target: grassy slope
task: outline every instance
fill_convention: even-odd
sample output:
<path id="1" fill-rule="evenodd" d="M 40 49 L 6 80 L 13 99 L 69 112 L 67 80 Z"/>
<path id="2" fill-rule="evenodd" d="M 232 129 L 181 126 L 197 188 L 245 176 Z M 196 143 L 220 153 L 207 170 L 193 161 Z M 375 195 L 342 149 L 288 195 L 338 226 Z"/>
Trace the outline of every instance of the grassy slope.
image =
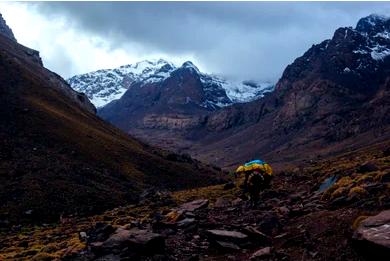
<path id="1" fill-rule="evenodd" d="M 352 185 L 351 189 L 357 186 L 363 187 L 372 182 L 386 185 L 387 189 L 378 193 L 360 195 L 362 201 L 373 201 L 374 207 L 348 205 L 338 207 L 326 206 L 332 201 L 327 197 L 328 191 L 322 193 L 324 209 L 322 209 L 285 220 L 282 229 L 287 232 L 290 236 L 279 238 L 274 238 L 273 245 L 276 249 L 286 252 L 293 260 L 300 259 L 305 252 L 308 244 L 316 243 L 317 258 L 330 259 L 334 255 L 342 254 L 340 258 L 353 260 L 357 259 L 357 254 L 347 240 L 351 235 L 351 228 L 355 220 L 362 216 L 374 214 L 386 207 L 384 201 L 390 202 L 389 184 L 379 178 L 375 181 L 361 180 L 365 176 L 382 176 L 389 173 L 390 156 L 383 152 L 390 146 L 388 142 L 379 144 L 317 162 L 285 170 L 276 174 L 272 187 L 276 200 L 285 201 L 291 194 L 298 193 L 311 195 L 327 177 L 336 175 L 340 178 L 345 177 L 351 177 L 352 183 L 343 185 Z M 173 205 L 201 198 L 206 198 L 210 200 L 212 208 L 215 201 L 221 197 L 235 199 L 240 191 L 238 187 L 225 191 L 222 185 L 211 186 L 174 192 L 170 195 L 174 200 L 174 204 L 170 206 L 154 204 L 156 202 L 148 202 L 144 205 L 129 205 L 111 210 L 99 215 L 86 218 L 74 218 L 63 224 L 53 224 L 46 227 L 25 227 L 21 231 L 2 233 L 0 244 L 0 257 L 5 259 L 15 257 L 28 259 L 35 255 L 58 257 L 78 252 L 85 248 L 85 244 L 78 239 L 78 233 L 86 230 L 96 222 L 101 221 L 110 223 L 116 226 L 126 225 L 133 221 L 150 222 L 155 212 L 166 213 Z M 358 168 L 368 160 L 378 166 L 378 170 L 365 173 L 357 173 Z M 220 220 L 221 223 L 228 223 L 232 220 Z M 301 239 L 303 229 L 305 233 L 305 239 Z M 309 198 L 303 198 L 303 201 L 309 200 Z M 28 243 L 27 247 L 22 245 Z M 329 191 L 333 190 L 332 186 Z"/>
<path id="2" fill-rule="evenodd" d="M 152 148 L 133 139 L 79 106 L 63 93 L 58 87 L 64 81 L 31 60 L 22 47 L 0 36 L 0 105 L 2 109 L 0 113 L 0 147 L 0 220 L 14 222 L 57 220 L 61 213 L 75 213 L 84 214 L 99 211 L 135 200 L 144 187 L 149 185 L 162 186 L 175 190 L 206 184 L 215 183 L 217 174 L 215 170 L 200 163 L 178 157 L 168 158 L 168 152 Z M 30 210 L 33 214 L 24 214 Z"/>

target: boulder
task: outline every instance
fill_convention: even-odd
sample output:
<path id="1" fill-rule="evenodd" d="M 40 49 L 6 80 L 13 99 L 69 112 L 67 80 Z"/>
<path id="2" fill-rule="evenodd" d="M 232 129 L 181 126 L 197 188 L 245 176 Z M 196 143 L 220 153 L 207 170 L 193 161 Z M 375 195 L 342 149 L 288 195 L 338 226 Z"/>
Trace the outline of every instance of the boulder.
<path id="1" fill-rule="evenodd" d="M 268 259 L 271 255 L 272 248 L 270 247 L 267 247 L 257 250 L 255 253 L 254 252 L 250 258 L 250 260 L 259 260 Z"/>
<path id="2" fill-rule="evenodd" d="M 112 225 L 105 223 L 101 222 L 97 222 L 94 227 L 87 232 L 87 238 L 89 242 L 101 242 L 106 240 L 115 230 L 112 226 Z"/>
<path id="3" fill-rule="evenodd" d="M 228 242 L 239 243 L 243 243 L 247 241 L 248 237 L 247 235 L 237 231 L 219 230 L 208 230 L 206 231 L 208 238 L 212 241 Z"/>
<path id="4" fill-rule="evenodd" d="M 358 250 L 371 259 L 376 258 L 376 256 L 385 255 L 390 256 L 390 210 L 383 211 L 375 216 L 368 217 L 368 218 L 362 221 L 355 231 L 353 237 L 355 242 L 358 246 Z"/>
<path id="5" fill-rule="evenodd" d="M 266 244 L 270 242 L 270 238 L 265 234 L 260 231 L 256 228 L 251 226 L 246 226 L 242 231 L 250 237 L 250 239 L 259 244 Z"/>
<path id="6" fill-rule="evenodd" d="M 375 163 L 371 162 L 366 162 L 357 169 L 357 172 L 362 173 L 377 171 L 379 169 Z"/>
<path id="7" fill-rule="evenodd" d="M 215 203 L 214 206 L 214 207 L 219 208 L 225 208 L 230 206 L 231 204 L 231 203 L 228 199 L 224 198 L 218 198 Z"/>
<path id="8" fill-rule="evenodd" d="M 184 211 L 182 210 L 172 210 L 172 211 L 165 215 L 165 218 L 166 222 L 171 223 L 175 223 L 184 218 Z"/>
<path id="9" fill-rule="evenodd" d="M 159 234 L 154 233 L 147 230 L 142 230 L 137 228 L 133 228 L 129 230 L 121 228 L 118 228 L 106 241 L 102 242 L 95 242 L 91 243 L 92 250 L 96 253 L 110 253 L 123 250 L 124 249 L 133 253 L 143 253 L 152 254 L 157 253 L 163 250 L 165 246 L 165 241 L 163 237 Z"/>
<path id="10" fill-rule="evenodd" d="M 208 206 L 209 202 L 207 199 L 198 199 L 200 200 L 196 200 L 182 204 L 179 208 L 180 209 L 185 211 L 189 211 L 192 212 L 199 209 L 206 208 Z"/>
<path id="11" fill-rule="evenodd" d="M 233 200 L 232 203 L 233 206 L 237 206 L 241 204 L 243 201 L 241 198 L 237 198 Z"/>

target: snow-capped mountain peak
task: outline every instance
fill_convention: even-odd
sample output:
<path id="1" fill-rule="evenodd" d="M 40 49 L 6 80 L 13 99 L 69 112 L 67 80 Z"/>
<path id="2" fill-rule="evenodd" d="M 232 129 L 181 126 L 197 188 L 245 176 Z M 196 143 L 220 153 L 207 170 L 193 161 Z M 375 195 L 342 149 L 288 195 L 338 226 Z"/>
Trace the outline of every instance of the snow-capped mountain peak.
<path id="1" fill-rule="evenodd" d="M 356 26 L 356 30 L 359 32 L 368 34 L 374 31 L 383 30 L 385 26 L 384 24 L 388 21 L 389 21 L 389 17 L 382 15 L 374 14 L 372 14 L 368 16 L 360 19 L 358 22 Z"/>
<path id="2" fill-rule="evenodd" d="M 201 73 L 199 69 L 190 61 L 186 61 L 186 63 L 185 61 L 181 67 L 182 68 L 186 68 L 194 71 L 194 72 L 199 74 L 200 75 Z"/>
<path id="3" fill-rule="evenodd" d="M 124 65 L 114 69 L 103 69 L 88 73 L 74 76 L 68 79 L 68 81 L 72 88 L 87 95 L 94 105 L 98 108 L 103 106 L 114 100 L 119 99 L 126 91 L 131 84 L 135 82 L 143 82 L 147 83 L 159 81 L 166 79 L 169 76 L 170 72 L 176 68 L 173 63 L 168 62 L 162 59 L 156 60 L 145 60 L 132 64 Z"/>
<path id="4" fill-rule="evenodd" d="M 87 95 L 97 108 L 102 107 L 114 100 L 119 99 L 133 84 L 138 83 L 137 87 L 141 88 L 149 84 L 156 84 L 161 83 L 171 76 L 171 73 L 181 70 L 190 70 L 192 74 L 198 75 L 207 98 L 201 106 L 209 108 L 217 108 L 236 103 L 248 102 L 262 96 L 266 92 L 272 91 L 274 85 L 267 83 L 260 83 L 245 81 L 230 81 L 219 76 L 203 73 L 190 61 L 186 61 L 178 68 L 172 63 L 163 59 L 156 59 L 154 60 L 145 60 L 132 64 L 124 65 L 114 69 L 105 69 L 71 77 L 68 81 L 72 88 Z"/>
<path id="5" fill-rule="evenodd" d="M 360 19 L 357 24 L 355 29 L 350 29 L 354 32 L 359 34 L 362 38 L 357 47 L 353 52 L 353 53 L 361 55 L 364 57 L 369 57 L 376 62 L 382 62 L 386 57 L 390 55 L 390 18 L 382 15 L 373 14 L 366 17 Z"/>

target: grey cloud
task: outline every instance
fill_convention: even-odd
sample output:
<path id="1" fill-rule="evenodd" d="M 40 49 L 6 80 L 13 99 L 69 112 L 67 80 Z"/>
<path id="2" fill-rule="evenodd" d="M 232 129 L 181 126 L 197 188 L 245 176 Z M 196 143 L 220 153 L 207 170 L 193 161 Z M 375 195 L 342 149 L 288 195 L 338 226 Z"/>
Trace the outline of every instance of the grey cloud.
<path id="1" fill-rule="evenodd" d="M 332 33 L 340 26 L 354 26 L 359 18 L 374 13 L 390 14 L 390 7 L 389 3 L 369 2 L 317 2 L 313 3 L 304 2 L 178 2 L 45 2 L 36 4 L 41 13 L 54 19 L 59 15 L 67 17 L 70 26 L 75 26 L 80 33 L 87 32 L 108 38 L 112 48 L 126 48 L 126 44 L 133 43 L 141 45 L 146 52 L 159 53 L 175 56 L 186 54 L 191 54 L 211 71 L 232 76 L 264 80 L 277 80 L 285 67 L 312 45 L 328 38 L 332 37 Z"/>

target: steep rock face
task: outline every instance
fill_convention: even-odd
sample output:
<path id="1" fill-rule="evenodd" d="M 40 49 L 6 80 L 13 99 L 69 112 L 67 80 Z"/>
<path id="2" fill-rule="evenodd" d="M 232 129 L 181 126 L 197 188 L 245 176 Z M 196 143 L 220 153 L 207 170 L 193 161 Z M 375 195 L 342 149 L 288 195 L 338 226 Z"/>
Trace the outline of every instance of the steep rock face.
<path id="1" fill-rule="evenodd" d="M 221 111 L 210 117 L 219 119 L 219 126 L 225 126 L 225 134 L 212 134 L 203 142 L 198 155 L 204 153 L 207 157 L 218 151 L 224 151 L 224 156 L 217 161 L 222 163 L 234 159 L 236 151 L 241 151 L 249 157 L 253 155 L 259 155 L 273 159 L 279 159 L 285 157 L 292 159 L 310 156 L 310 150 L 318 152 L 336 147 L 338 143 L 348 141 L 351 146 L 373 142 L 377 139 L 386 139 L 390 122 L 389 100 L 390 60 L 390 40 L 387 36 L 390 29 L 389 19 L 373 15 L 361 19 L 355 29 L 349 28 L 339 28 L 332 38 L 312 47 L 302 56 L 298 58 L 286 68 L 273 93 L 253 103 L 243 105 L 243 108 L 229 108 L 229 112 Z M 240 119 L 235 125 L 225 124 L 232 119 Z M 362 138 L 368 132 L 372 134 Z M 213 145 L 212 140 L 217 140 Z"/>
<path id="2" fill-rule="evenodd" d="M 16 42 L 16 39 L 12 31 L 6 23 L 6 22 L 3 18 L 1 14 L 0 15 L 0 34 L 1 34 Z"/>
<path id="3" fill-rule="evenodd" d="M 37 222 L 58 221 L 61 214 L 90 214 L 130 202 L 134 202 L 145 187 L 154 186 L 174 190 L 202 184 L 211 184 L 216 182 L 217 172 L 194 160 L 148 146 L 128 136 L 96 116 L 94 107 L 85 96 L 72 90 L 61 77 L 44 68 L 29 49 L 0 34 L 0 105 L 3 109 L 0 112 L 0 220 L 9 224 L 25 222 Z"/>
<path id="4" fill-rule="evenodd" d="M 12 31 L 6 24 L 0 13 L 0 35 L 2 38 L 1 44 L 3 51 L 10 55 L 13 55 L 18 63 L 26 62 L 26 66 L 30 65 L 38 71 L 46 73 L 46 80 L 50 82 L 53 86 L 53 88 L 57 88 L 59 90 L 65 95 L 70 98 L 80 106 L 85 109 L 91 112 L 95 113 L 96 111 L 95 107 L 83 93 L 80 93 L 73 90 L 66 81 L 63 80 L 60 76 L 55 73 L 49 71 L 43 67 L 43 63 L 38 51 L 32 49 L 16 43 L 16 39 L 13 35 Z"/>
<path id="5" fill-rule="evenodd" d="M 172 126 L 175 128 L 186 127 L 191 122 L 195 123 L 198 115 L 214 110 L 207 103 L 205 97 L 205 93 L 196 67 L 189 63 L 185 63 L 183 66 L 170 73 L 170 76 L 162 82 L 137 82 L 131 85 L 121 99 L 112 102 L 99 110 L 99 115 L 115 125 L 126 131 L 133 128 L 147 128 L 168 129 Z"/>
<path id="6" fill-rule="evenodd" d="M 390 39 L 386 36 L 390 28 L 390 23 L 388 19 L 373 15 L 360 20 L 355 29 L 349 28 L 339 28 L 335 33 L 332 39 L 313 46 L 301 57 L 296 60 L 293 64 L 288 66 L 276 87 L 279 98 L 284 105 L 278 113 L 277 122 L 284 122 L 283 126 L 290 126 L 306 120 L 310 114 L 312 120 L 317 121 L 328 119 L 330 124 L 341 121 L 336 128 L 345 133 L 338 137 L 336 133 L 328 133 L 335 139 L 365 131 L 372 127 L 382 123 L 387 124 L 389 119 L 385 117 L 388 109 L 382 110 L 373 106 L 370 102 L 379 102 L 377 95 L 384 96 L 388 95 L 388 88 L 390 44 Z M 365 105 L 378 110 L 375 114 L 364 115 L 367 111 L 363 109 Z M 357 110 L 362 110 L 363 114 L 353 115 Z M 355 123 L 351 122 L 350 116 L 355 119 Z M 379 98 L 384 102 L 383 97 Z M 334 118 L 329 118 L 330 114 Z"/>

